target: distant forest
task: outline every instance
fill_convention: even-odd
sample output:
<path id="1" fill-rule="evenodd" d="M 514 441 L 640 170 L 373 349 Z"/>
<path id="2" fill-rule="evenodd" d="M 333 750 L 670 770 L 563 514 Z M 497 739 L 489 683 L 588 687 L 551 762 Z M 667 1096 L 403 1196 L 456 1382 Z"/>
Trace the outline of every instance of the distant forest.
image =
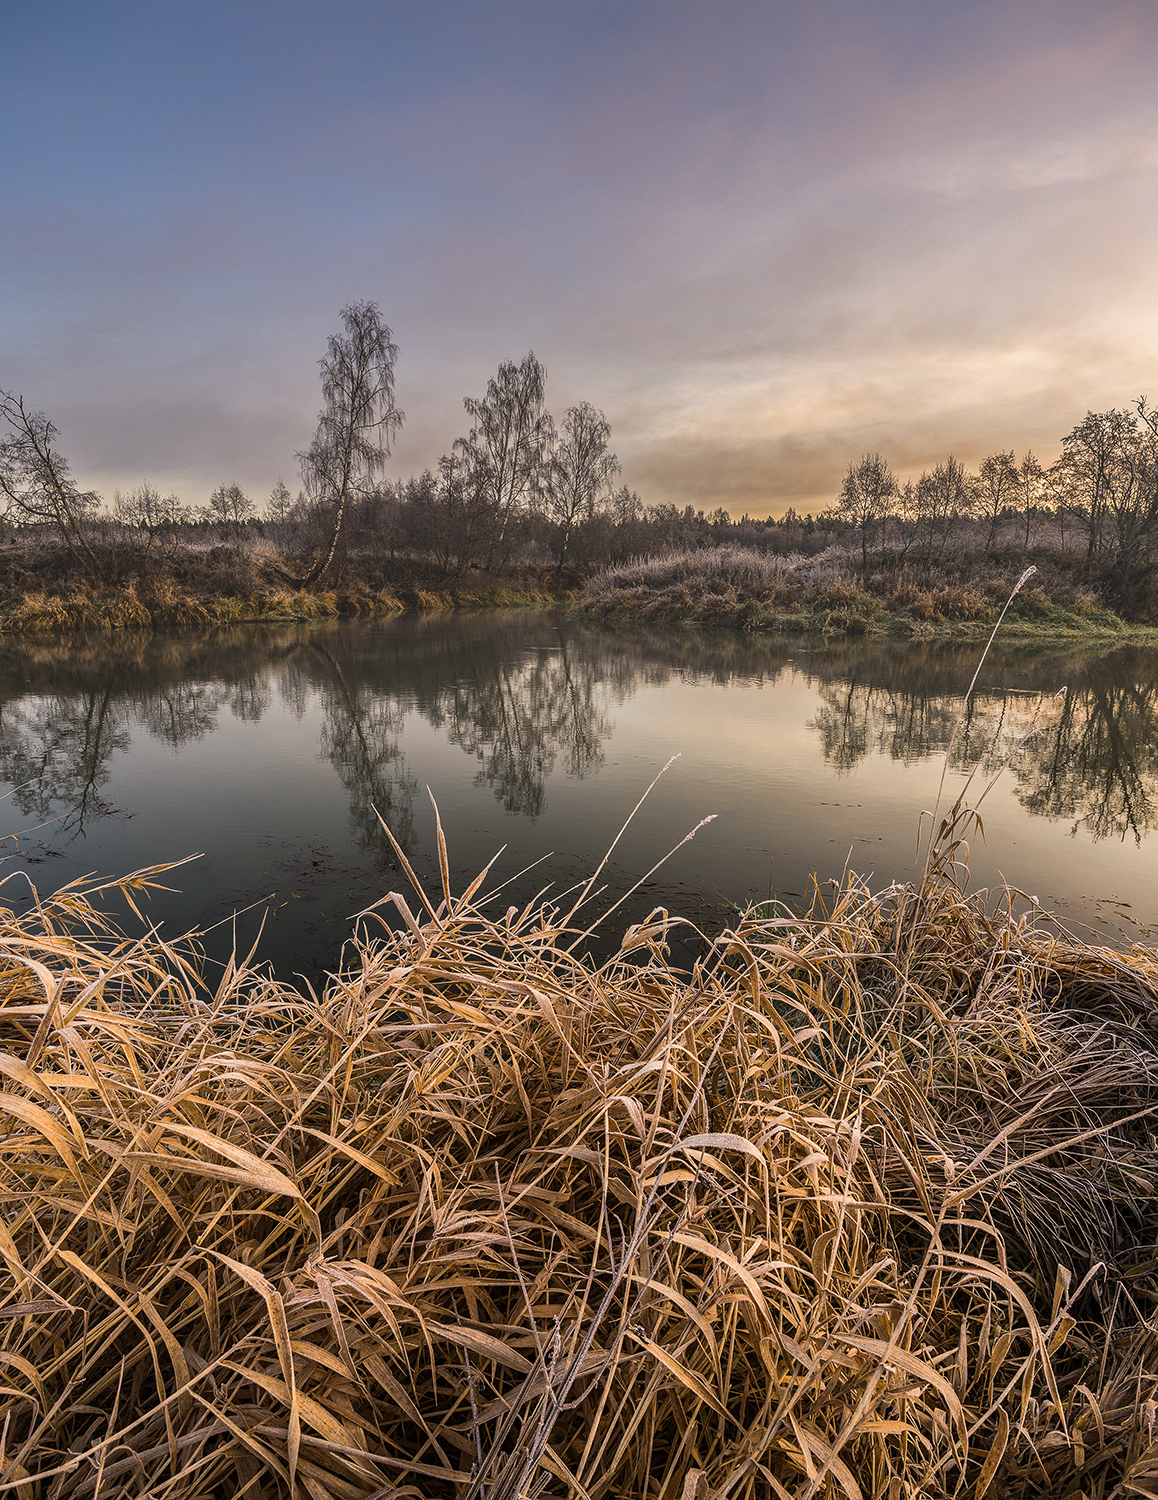
<path id="1" fill-rule="evenodd" d="M 348 305 L 321 365 L 323 406 L 310 447 L 296 455 L 301 481 L 295 495 L 280 479 L 264 503 L 224 481 L 197 511 L 145 481 L 107 501 L 73 483 L 51 419 L 14 394 L 0 393 L 0 497 L 9 589 L 16 571 L 67 571 L 101 586 L 197 573 L 199 558 L 235 552 L 234 586 L 253 589 L 263 579 L 294 589 L 337 586 L 344 576 L 452 582 L 532 570 L 572 588 L 601 567 L 727 546 L 780 555 L 832 553 L 862 586 L 878 575 L 961 573 L 968 559 L 989 569 L 1033 554 L 1135 618 L 1158 618 L 1158 416 L 1144 397 L 1129 410 L 1089 411 L 1063 438 L 1060 458 L 1046 468 L 1031 453 L 993 452 L 972 473 L 951 454 L 917 479 L 899 482 L 879 452 L 852 458 L 831 506 L 819 515 L 731 519 L 725 511 L 648 504 L 622 483 L 606 414 L 583 401 L 555 420 L 546 407 L 546 370 L 534 354 L 500 365 L 483 396 L 463 401 L 470 427 L 430 471 L 389 482 L 382 471 L 403 417 L 394 400 L 395 343 L 374 302 Z"/>

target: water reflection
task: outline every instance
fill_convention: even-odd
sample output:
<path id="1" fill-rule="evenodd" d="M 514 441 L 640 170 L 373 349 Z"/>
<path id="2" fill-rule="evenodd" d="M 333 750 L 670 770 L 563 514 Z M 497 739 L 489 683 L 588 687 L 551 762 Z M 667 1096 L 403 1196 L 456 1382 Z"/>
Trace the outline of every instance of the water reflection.
<path id="1" fill-rule="evenodd" d="M 561 757 L 570 776 L 582 779 L 602 765 L 604 741 L 610 737 L 614 726 L 599 699 L 598 690 L 603 680 L 597 656 L 577 651 L 561 630 L 558 651 L 515 663 L 504 663 L 497 672 L 477 680 L 457 683 L 439 692 L 422 711 L 432 726 L 444 730 L 450 742 L 482 762 L 475 784 L 490 786 L 505 809 L 537 817 L 545 810 L 547 778 Z"/>
<path id="2" fill-rule="evenodd" d="M 1054 725 L 1028 748 L 1027 756 L 1015 766 L 1021 802 L 1033 814 L 1068 820 L 1087 829 L 1094 838 L 1123 837 L 1130 832 L 1139 844 L 1144 833 L 1158 827 L 1158 690 L 1127 673 L 1097 674 L 1088 682 L 1066 688 Z"/>
<path id="3" fill-rule="evenodd" d="M 401 746 L 404 712 L 399 700 L 376 691 L 361 678 L 350 662 L 345 665 L 327 644 L 308 642 L 290 670 L 303 671 L 319 694 L 326 711 L 320 749 L 336 771 L 349 799 L 351 829 L 363 847 L 380 849 L 384 846 L 379 817 L 386 822 L 403 848 L 409 849 L 414 843 L 413 800 L 419 783 L 407 764 Z"/>
<path id="4" fill-rule="evenodd" d="M 970 701 L 952 753 L 953 770 L 963 772 L 977 764 L 988 774 L 1008 763 L 1020 803 L 1033 815 L 1065 820 L 1097 840 L 1131 838 L 1136 844 L 1158 825 L 1158 689 L 1152 653 L 1123 648 L 1096 658 L 1075 656 L 1026 662 L 999 657 Z M 903 762 L 943 755 L 950 744 L 961 704 L 960 688 L 948 692 L 943 670 L 952 658 L 942 654 L 937 671 L 925 657 L 897 658 L 890 654 L 869 662 L 825 658 L 818 685 L 821 705 L 813 720 L 827 762 L 840 772 L 850 771 L 873 752 Z"/>
<path id="5" fill-rule="evenodd" d="M 0 642 L 0 776 L 15 788 L 11 797 L 25 819 L 56 819 L 57 838 L 81 837 L 93 818 L 116 811 L 103 795 L 114 753 L 129 750 L 134 727 L 175 751 L 213 732 L 224 709 L 244 721 L 258 722 L 277 700 L 300 719 L 314 698 L 324 709 L 319 753 L 332 765 L 348 795 L 352 831 L 365 848 L 387 855 L 379 812 L 405 849 L 414 843 L 414 797 L 420 783 L 403 750 L 404 716 L 413 710 L 479 764 L 475 784 L 489 786 L 505 810 L 534 818 L 545 812 L 547 779 L 558 764 L 578 779 L 597 769 L 614 726 L 606 701 L 658 676 L 617 642 L 595 651 L 591 631 L 543 621 L 528 647 L 526 617 L 494 615 L 397 632 L 342 629 L 224 630 L 202 640 L 123 635 L 69 647 L 7 639 Z"/>
<path id="6" fill-rule="evenodd" d="M 0 776 L 14 787 L 10 797 L 25 819 L 55 819 L 56 836 L 70 839 L 83 836 L 91 820 L 117 811 L 102 793 L 109 780 L 112 756 L 130 749 L 133 723 L 140 723 L 154 740 L 177 750 L 212 733 L 224 706 L 239 718 L 258 721 L 273 703 L 265 652 L 254 652 L 223 674 L 218 652 L 148 637 L 121 636 L 69 646 L 5 640 L 0 645 Z"/>
<path id="7" fill-rule="evenodd" d="M 105 684 L 92 691 L 33 698 L 28 705 L 0 703 L 0 775 L 15 786 L 12 798 L 23 817 L 43 821 L 59 814 L 58 833 L 70 838 L 84 833 L 87 821 L 108 813 L 112 806 L 102 794 L 110 776 L 109 765 L 114 750 L 127 750 L 130 738 L 126 714 L 115 702 L 112 687 Z"/>
<path id="8" fill-rule="evenodd" d="M 0 772 L 25 820 L 56 819 L 54 839 L 75 840 L 114 808 L 107 795 L 111 764 L 140 731 L 175 751 L 211 735 L 225 712 L 249 724 L 261 721 L 275 705 L 302 719 L 313 703 L 321 708 L 320 756 L 332 765 L 345 791 L 353 836 L 381 863 L 390 860 L 379 811 L 405 849 L 415 845 L 415 797 L 425 779 L 407 758 L 405 723 L 413 713 L 478 764 L 474 784 L 489 788 L 504 810 L 534 819 L 546 813 L 551 772 L 584 779 L 600 769 L 615 728 L 615 707 L 645 687 L 661 687 L 673 678 L 716 684 L 773 684 L 787 675 L 806 681 L 818 698 L 810 722 L 827 765 L 847 774 L 873 754 L 904 763 L 944 754 L 975 662 L 974 650 L 860 642 L 814 650 L 802 643 L 674 633 L 614 631 L 544 615 L 491 615 L 348 625 L 224 630 L 204 638 L 119 635 L 66 645 L 0 640 Z M 1158 824 L 1158 675 L 1153 652 L 1125 648 L 1104 655 L 993 653 L 953 749 L 956 769 L 1010 760 L 1017 796 L 1029 815 L 1068 822 L 1096 839 L 1140 839 Z"/>

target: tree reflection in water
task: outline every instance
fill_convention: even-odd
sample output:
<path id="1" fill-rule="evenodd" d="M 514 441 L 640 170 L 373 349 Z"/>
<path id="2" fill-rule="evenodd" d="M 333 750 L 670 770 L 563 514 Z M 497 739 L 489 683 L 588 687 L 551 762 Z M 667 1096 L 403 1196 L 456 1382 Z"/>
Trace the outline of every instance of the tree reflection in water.
<path id="1" fill-rule="evenodd" d="M 392 862 L 378 812 L 405 849 L 414 847 L 417 776 L 405 755 L 405 719 L 413 712 L 480 764 L 475 784 L 489 786 L 505 810 L 537 819 L 546 809 L 549 778 L 558 766 L 577 779 L 597 771 L 614 728 L 613 708 L 645 685 L 661 685 L 673 676 L 719 684 L 772 682 L 787 671 L 803 675 L 820 697 L 812 722 L 828 764 L 846 773 L 872 753 L 907 761 L 944 754 L 975 659 L 974 650 L 911 644 L 848 643 L 812 651 L 800 642 L 665 632 L 614 631 L 566 620 L 494 613 L 373 624 L 237 628 L 204 638 L 119 635 L 70 645 L 0 640 L 0 770 L 24 819 L 56 819 L 54 838 L 78 838 L 94 817 L 111 811 L 105 796 L 113 754 L 127 751 L 135 728 L 175 749 L 211 734 L 224 710 L 252 723 L 278 702 L 301 718 L 315 701 L 323 715 L 320 750 L 346 789 L 353 835 L 378 863 Z M 1009 755 L 1018 797 L 1030 814 L 1069 821 L 1096 838 L 1140 838 L 1158 822 L 1158 676 L 1153 653 L 1124 649 L 1100 656 L 993 652 L 954 748 L 954 768 L 994 767 Z"/>
<path id="2" fill-rule="evenodd" d="M 1141 683 L 1130 673 L 1114 674 L 1098 672 L 1083 684 L 1067 687 L 1054 721 L 1015 765 L 1020 799 L 1029 812 L 1051 818 L 1063 818 L 1085 828 L 1095 839 L 1133 835 L 1135 843 L 1158 825 L 1158 689 L 1153 682 Z"/>
<path id="3" fill-rule="evenodd" d="M 580 780 L 603 764 L 603 744 L 614 728 L 598 698 L 603 679 L 597 656 L 575 653 L 560 630 L 557 653 L 542 651 L 520 660 L 501 662 L 490 675 L 444 688 L 423 711 L 432 727 L 444 729 L 450 742 L 484 763 L 474 782 L 491 786 L 506 810 L 538 817 L 545 809 L 547 779 L 562 755 L 568 774 Z"/>
<path id="4" fill-rule="evenodd" d="M 65 645 L 5 640 L 0 655 L 0 776 L 12 786 L 11 799 L 24 818 L 51 822 L 56 840 L 82 838 L 92 820 L 115 812 L 101 791 L 108 784 L 112 755 L 129 750 L 134 719 L 156 740 L 176 750 L 212 732 L 225 705 L 242 720 L 258 721 L 273 702 L 265 659 L 242 660 L 225 680 L 207 664 L 203 653 L 171 641 L 124 635 L 113 639 Z"/>
<path id="5" fill-rule="evenodd" d="M 348 796 L 352 832 L 363 847 L 391 863 L 392 855 L 377 818 L 380 813 L 405 849 L 414 843 L 414 799 L 420 783 L 402 751 L 406 712 L 415 711 L 481 765 L 475 782 L 491 786 L 505 810 L 533 817 L 545 811 L 548 778 L 558 764 L 580 779 L 599 767 L 613 724 L 607 706 L 657 675 L 619 641 L 594 650 L 592 631 L 543 620 L 529 643 L 526 618 L 497 615 L 409 622 L 406 633 L 343 627 L 223 631 L 204 640 L 122 635 L 98 642 L 63 645 L 7 639 L 0 644 L 0 776 L 16 788 L 12 798 L 24 818 L 53 819 L 57 841 L 80 837 L 90 819 L 114 811 L 103 795 L 115 751 L 128 751 L 134 729 L 176 750 L 213 732 L 224 709 L 247 721 L 259 721 L 277 699 L 301 719 L 313 699 L 323 707 L 320 753 L 334 768 Z"/>
<path id="6" fill-rule="evenodd" d="M 977 763 L 990 775 L 1008 761 L 1019 802 L 1033 815 L 1069 822 L 1095 839 L 1131 837 L 1136 844 L 1158 824 L 1158 691 L 1153 654 L 1126 647 L 1097 658 L 1073 657 L 1020 664 L 1014 656 L 994 663 L 993 685 L 976 690 L 953 750 L 952 769 L 963 773 Z M 830 659 L 817 670 L 821 706 L 812 721 L 828 763 L 846 773 L 873 752 L 906 762 L 945 754 L 962 702 L 920 658 L 848 662 L 846 677 Z M 1059 693 L 1034 684 L 1043 677 L 1066 683 Z"/>
<path id="7" fill-rule="evenodd" d="M 112 810 L 102 792 L 109 779 L 111 757 L 116 750 L 128 750 L 130 738 L 126 717 L 114 700 L 113 688 L 106 683 L 93 691 L 34 698 L 26 708 L 21 702 L 0 704 L 0 776 L 14 787 L 10 797 L 23 817 L 41 822 L 56 818 L 56 834 L 71 838 L 84 835 L 87 822 Z"/>
<path id="8" fill-rule="evenodd" d="M 349 798 L 351 830 L 362 846 L 383 854 L 389 847 L 378 818 L 384 820 L 404 850 L 414 846 L 414 795 L 419 784 L 407 764 L 400 744 L 405 710 L 397 697 L 375 692 L 345 666 L 326 644 L 311 641 L 305 649 L 318 668 L 312 679 L 324 705 L 325 717 L 321 738 L 321 753 L 331 762 Z"/>

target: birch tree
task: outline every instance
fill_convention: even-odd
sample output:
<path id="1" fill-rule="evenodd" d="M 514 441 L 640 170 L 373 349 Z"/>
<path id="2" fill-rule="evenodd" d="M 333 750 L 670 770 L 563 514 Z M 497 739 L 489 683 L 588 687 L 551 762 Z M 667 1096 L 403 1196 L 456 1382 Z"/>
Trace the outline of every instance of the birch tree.
<path id="1" fill-rule="evenodd" d="M 560 578 L 571 536 L 577 524 L 594 516 L 598 507 L 608 496 L 612 482 L 621 467 L 616 455 L 608 451 L 611 428 L 604 413 L 585 401 L 566 412 L 547 472 L 545 495 L 547 511 L 559 528 L 556 556 L 556 579 Z"/>
<path id="2" fill-rule="evenodd" d="M 464 407 L 475 422 L 469 436 L 458 444 L 472 471 L 475 483 L 487 494 L 495 517 L 487 564 L 505 563 L 509 552 L 513 517 L 537 497 L 544 474 L 544 465 L 553 437 L 553 422 L 545 407 L 546 369 L 531 351 L 517 367 L 512 360 L 502 363 L 482 399 L 465 398 Z"/>
<path id="3" fill-rule="evenodd" d="M 326 356 L 320 362 L 324 407 L 319 416 L 317 430 L 309 449 L 298 455 L 305 492 L 314 505 L 332 509 L 329 543 L 301 578 L 291 579 L 299 589 L 307 587 L 326 574 L 337 551 L 350 503 L 370 495 L 404 417 L 394 400 L 394 367 L 398 352 L 391 329 L 383 323 L 376 302 L 353 302 L 341 311 L 344 332 L 330 337 Z"/>

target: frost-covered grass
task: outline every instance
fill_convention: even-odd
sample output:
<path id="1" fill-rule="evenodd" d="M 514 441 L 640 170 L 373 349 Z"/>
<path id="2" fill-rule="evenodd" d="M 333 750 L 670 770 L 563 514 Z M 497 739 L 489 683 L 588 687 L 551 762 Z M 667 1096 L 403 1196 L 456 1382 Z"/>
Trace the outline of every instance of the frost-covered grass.
<path id="1" fill-rule="evenodd" d="M 3 1484 L 11 1495 L 224 1500 L 225 1496 L 468 1499 L 538 1495 L 640 1500 L 999 1495 L 1020 1500 L 1155 1493 L 1156 1303 L 1158 954 L 1119 955 L 1054 940 L 1012 904 L 963 890 L 962 819 L 951 815 L 921 883 L 875 893 L 853 878 L 801 916 L 755 906 L 714 941 L 692 974 L 671 965 L 665 945 L 676 918 L 659 910 L 602 966 L 575 957 L 567 916 L 546 905 L 500 915 L 449 889 L 400 908 L 403 931 L 357 942 L 319 994 L 240 963 L 207 992 L 188 947 L 115 934 L 77 887 L 45 899 L 23 918 L 0 909 L 0 1137 Z"/>
<path id="2" fill-rule="evenodd" d="M 812 556 L 767 553 L 729 546 L 681 551 L 603 569 L 587 583 L 578 606 L 601 617 L 696 621 L 752 628 L 785 626 L 855 633 L 907 628 L 918 633 L 944 627 L 981 630 L 995 621 L 1024 567 L 1025 558 L 986 559 L 960 549 L 925 565 L 892 554 L 881 557 L 868 577 L 861 576 L 860 558 L 839 545 Z M 1008 618 L 1014 629 L 1018 623 L 1068 632 L 1124 631 L 1124 623 L 1101 606 L 1096 592 L 1044 562 L 1038 565 L 1033 588 L 1017 598 Z"/>
<path id="3" fill-rule="evenodd" d="M 736 546 L 724 546 L 712 549 L 689 549 L 614 566 L 597 573 L 587 585 L 586 594 L 594 598 L 608 590 L 642 588 L 657 590 L 689 585 L 704 588 L 712 586 L 741 588 L 752 591 L 770 588 L 788 576 L 795 576 L 804 565 L 821 563 L 823 559 L 831 560 L 837 549 L 831 549 L 813 558 L 806 558 L 800 553 L 774 554 Z"/>

